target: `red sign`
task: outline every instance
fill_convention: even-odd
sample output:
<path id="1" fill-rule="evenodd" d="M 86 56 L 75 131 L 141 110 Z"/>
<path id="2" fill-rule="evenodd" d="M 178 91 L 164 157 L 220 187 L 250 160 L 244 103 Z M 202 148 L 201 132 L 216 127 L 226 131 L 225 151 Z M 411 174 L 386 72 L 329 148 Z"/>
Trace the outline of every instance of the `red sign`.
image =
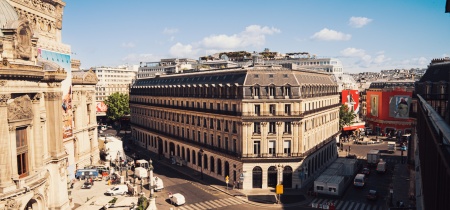
<path id="1" fill-rule="evenodd" d="M 346 104 L 349 109 L 354 111 L 355 114 L 358 114 L 360 110 L 359 95 L 359 91 L 357 90 L 343 90 L 342 93 L 342 104 Z"/>
<path id="2" fill-rule="evenodd" d="M 97 102 L 96 107 L 96 112 L 106 112 L 107 110 L 107 106 L 103 101 L 101 102 Z"/>

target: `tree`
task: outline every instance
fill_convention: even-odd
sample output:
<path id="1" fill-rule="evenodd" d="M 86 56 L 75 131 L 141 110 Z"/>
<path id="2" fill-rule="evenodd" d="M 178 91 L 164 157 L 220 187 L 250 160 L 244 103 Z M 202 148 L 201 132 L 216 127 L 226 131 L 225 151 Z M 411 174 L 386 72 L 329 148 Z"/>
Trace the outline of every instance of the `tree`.
<path id="1" fill-rule="evenodd" d="M 339 128 L 341 131 L 343 127 L 346 126 L 351 125 L 356 117 L 356 115 L 353 110 L 349 110 L 348 106 L 346 104 L 342 104 L 339 111 L 339 118 L 340 116 L 339 123 Z"/>
<path id="2" fill-rule="evenodd" d="M 124 116 L 130 114 L 129 100 L 129 96 L 130 95 L 117 92 L 112 94 L 104 101 L 108 108 L 106 114 L 108 119 L 112 120 L 112 121 L 116 122 L 122 118 Z"/>

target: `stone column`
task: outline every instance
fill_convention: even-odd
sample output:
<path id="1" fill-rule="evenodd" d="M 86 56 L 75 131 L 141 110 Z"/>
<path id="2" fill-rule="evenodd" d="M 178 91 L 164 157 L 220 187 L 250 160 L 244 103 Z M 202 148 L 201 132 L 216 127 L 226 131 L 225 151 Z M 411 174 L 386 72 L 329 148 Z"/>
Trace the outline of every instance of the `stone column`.
<path id="1" fill-rule="evenodd" d="M 47 111 L 47 137 L 49 144 L 49 150 L 51 157 L 55 158 L 64 153 L 63 146 L 63 128 L 62 121 L 63 123 L 62 114 L 62 110 L 61 106 L 62 94 L 61 92 L 45 92 L 45 107 Z"/>
<path id="2" fill-rule="evenodd" d="M 19 179 L 17 163 L 17 155 L 16 136 L 16 127 L 14 126 L 9 126 L 9 142 L 10 140 L 9 148 L 10 152 L 9 153 L 9 157 L 11 157 L 11 166 L 10 168 L 11 172 L 11 176 L 13 180 L 17 180 Z"/>
<path id="3" fill-rule="evenodd" d="M 2 192 L 2 188 L 6 185 L 11 183 L 11 162 L 10 143 L 9 130 L 7 118 L 7 101 L 11 98 L 11 94 L 0 94 L 0 133 L 3 135 L 0 135 L 0 192 Z"/>
<path id="4" fill-rule="evenodd" d="M 43 145 L 44 147 L 42 132 L 43 128 L 41 127 L 40 114 L 40 105 L 41 93 L 37 93 L 32 99 L 33 124 L 32 125 L 33 129 L 34 143 L 34 164 L 35 168 L 39 168 L 43 165 L 44 149 Z"/>

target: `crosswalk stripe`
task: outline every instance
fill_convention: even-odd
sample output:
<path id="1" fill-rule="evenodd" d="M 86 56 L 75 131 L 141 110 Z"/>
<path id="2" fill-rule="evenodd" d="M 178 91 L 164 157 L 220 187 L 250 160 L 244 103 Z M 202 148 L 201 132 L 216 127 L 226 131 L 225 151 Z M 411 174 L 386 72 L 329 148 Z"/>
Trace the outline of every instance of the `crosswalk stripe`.
<path id="1" fill-rule="evenodd" d="M 211 206 L 206 202 L 208 201 L 203 201 L 205 202 L 201 202 L 199 203 L 207 208 L 205 209 L 210 209 L 215 206 Z"/>
<path id="2" fill-rule="evenodd" d="M 364 209 L 366 204 L 362 203 L 361 204 L 361 209 Z"/>
<path id="3" fill-rule="evenodd" d="M 353 202 L 351 202 L 349 207 L 348 208 L 348 209 L 352 209 L 352 208 L 355 203 Z"/>
<path id="4" fill-rule="evenodd" d="M 227 200 L 229 202 L 234 203 L 234 205 L 239 204 L 243 203 L 242 202 L 233 198 L 229 198 L 224 200 Z"/>
<path id="5" fill-rule="evenodd" d="M 356 203 L 355 208 L 355 209 L 359 209 L 358 208 L 360 204 L 361 203 Z"/>
<path id="6" fill-rule="evenodd" d="M 340 209 L 341 206 L 345 203 L 347 203 L 345 201 L 341 201 L 336 207 L 336 209 Z"/>
<path id="7" fill-rule="evenodd" d="M 205 208 L 198 203 L 193 203 L 195 204 L 190 204 L 194 207 L 196 208 L 194 209 L 203 209 Z"/>
<path id="8" fill-rule="evenodd" d="M 225 201 L 222 199 L 218 199 L 220 200 L 214 200 L 219 203 L 220 203 L 224 206 L 228 206 L 231 204 L 229 204 Z"/>
<path id="9" fill-rule="evenodd" d="M 211 202 L 215 204 L 219 207 L 221 207 L 228 206 L 223 204 L 224 203 L 219 202 L 219 200 L 212 200 Z"/>
<path id="10" fill-rule="evenodd" d="M 216 208 L 220 207 L 210 201 L 205 201 L 204 203 L 209 206 L 213 206 L 211 207 Z"/>
<path id="11" fill-rule="evenodd" d="M 316 198 L 310 203 L 317 203 L 318 198 Z"/>
<path id="12" fill-rule="evenodd" d="M 341 208 L 344 209 L 348 209 L 346 208 L 349 203 L 350 202 L 342 202 L 346 204 Z M 340 208 L 339 207 L 339 209 L 340 209 Z"/>
<path id="13" fill-rule="evenodd" d="M 320 199 L 316 202 L 319 204 L 321 204 L 322 203 L 324 199 Z"/>

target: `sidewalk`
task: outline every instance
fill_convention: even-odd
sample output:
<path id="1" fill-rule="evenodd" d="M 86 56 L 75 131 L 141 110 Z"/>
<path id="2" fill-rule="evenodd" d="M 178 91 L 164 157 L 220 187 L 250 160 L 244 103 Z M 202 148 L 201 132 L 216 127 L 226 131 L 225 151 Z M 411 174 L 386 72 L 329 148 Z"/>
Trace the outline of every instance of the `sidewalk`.
<path id="1" fill-rule="evenodd" d="M 276 208 L 297 206 L 301 205 L 305 205 L 312 201 L 313 197 L 311 196 L 307 196 L 307 186 L 303 189 L 284 189 L 284 194 L 281 195 L 280 204 L 276 204 L 275 189 L 271 188 L 267 189 L 251 189 L 247 190 L 235 189 L 230 182 L 227 189 L 226 181 L 220 181 L 203 173 L 203 179 L 201 179 L 201 173 L 189 167 L 172 164 L 170 160 L 166 158 L 159 160 L 157 154 L 151 153 L 135 145 L 130 145 L 133 150 L 139 153 L 140 157 L 145 157 L 147 159 L 157 160 L 159 163 L 172 168 L 195 180 L 200 183 L 207 185 L 217 190 L 240 199 L 245 202 L 252 205 L 264 207 L 272 207 Z"/>

